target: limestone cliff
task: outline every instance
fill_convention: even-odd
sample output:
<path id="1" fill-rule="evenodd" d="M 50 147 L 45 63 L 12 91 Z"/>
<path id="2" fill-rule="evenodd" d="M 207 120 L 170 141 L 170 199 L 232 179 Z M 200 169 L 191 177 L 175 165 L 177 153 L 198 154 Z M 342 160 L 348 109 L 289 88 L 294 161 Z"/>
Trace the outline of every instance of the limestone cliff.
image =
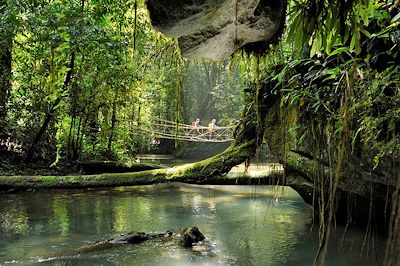
<path id="1" fill-rule="evenodd" d="M 190 58 L 203 58 L 217 61 L 227 58 L 237 50 L 243 47 L 253 50 L 259 47 L 259 45 L 265 45 L 280 33 L 284 24 L 286 7 L 286 0 L 179 0 L 147 0 L 146 3 L 149 11 L 153 26 L 160 31 L 168 36 L 178 38 L 178 42 L 183 56 Z"/>

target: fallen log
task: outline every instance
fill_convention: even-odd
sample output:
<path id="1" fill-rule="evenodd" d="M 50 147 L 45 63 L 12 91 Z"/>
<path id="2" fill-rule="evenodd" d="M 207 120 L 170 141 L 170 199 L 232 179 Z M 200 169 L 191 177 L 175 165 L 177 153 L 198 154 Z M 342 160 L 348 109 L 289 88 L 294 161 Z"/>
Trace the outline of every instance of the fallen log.
<path id="1" fill-rule="evenodd" d="M 211 181 L 222 177 L 229 172 L 232 167 L 242 162 L 246 158 L 251 156 L 254 152 L 254 141 L 249 141 L 243 144 L 233 145 L 223 152 L 205 160 L 193 163 L 165 169 L 157 169 L 137 172 L 119 173 L 109 173 L 93 175 L 46 176 L 0 176 L 0 190 L 19 189 L 58 188 L 78 188 L 101 187 L 110 187 L 136 185 L 146 185 L 167 182 L 183 182 L 202 183 Z"/>
<path id="2" fill-rule="evenodd" d="M 165 168 L 160 165 L 151 163 L 124 162 L 112 161 L 91 161 L 87 162 L 83 162 L 79 163 L 79 168 L 82 173 L 88 175 L 106 173 L 117 173 L 132 172 L 136 172 L 156 169 Z"/>
<path id="3" fill-rule="evenodd" d="M 204 160 L 197 162 L 169 168 L 156 169 L 137 172 L 121 173 L 109 173 L 90 175 L 49 176 L 0 176 L 0 191 L 6 191 L 10 189 L 17 189 L 56 188 L 78 188 L 101 187 L 109 187 L 139 185 L 146 185 L 167 182 L 182 182 L 201 183 L 214 182 L 228 173 L 232 167 L 241 163 L 246 159 L 254 155 L 256 148 L 256 128 L 252 120 L 254 113 L 253 103 L 249 102 L 246 106 L 243 116 L 245 119 L 240 122 L 234 133 L 235 139 L 227 149 L 221 153 Z"/>

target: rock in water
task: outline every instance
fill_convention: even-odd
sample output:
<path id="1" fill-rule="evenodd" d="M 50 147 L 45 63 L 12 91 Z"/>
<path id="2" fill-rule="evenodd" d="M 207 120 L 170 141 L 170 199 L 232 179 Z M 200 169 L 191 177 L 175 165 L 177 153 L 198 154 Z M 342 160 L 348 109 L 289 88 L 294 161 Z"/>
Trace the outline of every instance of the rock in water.
<path id="1" fill-rule="evenodd" d="M 193 227 L 185 227 L 182 231 L 180 238 L 180 241 L 182 245 L 186 247 L 190 247 L 194 244 L 204 240 L 206 238 L 205 237 L 199 230 L 196 226 L 191 226 Z"/>
<path id="2" fill-rule="evenodd" d="M 109 249 L 118 246 L 126 244 L 139 244 L 148 240 L 154 239 L 163 238 L 167 239 L 176 235 L 173 230 L 169 230 L 164 233 L 146 233 L 142 232 L 134 233 L 129 233 L 117 238 L 84 245 L 80 247 L 67 250 L 60 253 L 55 254 L 50 257 L 45 258 L 41 257 L 41 260 L 49 261 L 55 259 L 62 257 L 86 253 Z M 180 238 L 180 242 L 183 246 L 187 247 L 191 247 L 195 243 L 197 243 L 205 239 L 204 235 L 200 232 L 198 228 L 194 226 L 190 227 L 185 227 L 181 232 Z"/>
<path id="3" fill-rule="evenodd" d="M 227 58 L 238 49 L 245 46 L 255 49 L 252 44 L 266 43 L 279 34 L 284 24 L 286 9 L 286 0 L 147 0 L 146 3 L 149 11 L 153 26 L 160 31 L 168 36 L 178 38 L 178 42 L 183 56 L 190 58 L 204 58 L 218 61 Z"/>
<path id="4" fill-rule="evenodd" d="M 117 239 L 110 240 L 109 242 L 113 244 L 126 244 L 128 243 L 133 244 L 137 244 L 143 242 L 152 238 L 152 236 L 148 234 L 141 232 L 137 233 L 130 233 L 126 235 L 124 235 Z"/>

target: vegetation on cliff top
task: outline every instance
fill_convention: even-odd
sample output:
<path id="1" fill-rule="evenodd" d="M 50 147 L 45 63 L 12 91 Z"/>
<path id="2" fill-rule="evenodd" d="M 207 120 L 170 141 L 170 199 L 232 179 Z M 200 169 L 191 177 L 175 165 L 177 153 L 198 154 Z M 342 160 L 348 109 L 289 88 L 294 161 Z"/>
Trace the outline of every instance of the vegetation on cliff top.
<path id="1" fill-rule="evenodd" d="M 398 2 L 365 0 L 347 1 L 288 1 L 288 24 L 280 43 L 269 48 L 267 57 L 237 54 L 223 63 L 191 62 L 181 58 L 175 41 L 166 38 L 151 28 L 143 1 L 49 1 L 14 1 L 0 0 L 0 148 L 20 154 L 15 161 L 45 160 L 48 166 L 67 162 L 96 158 L 131 159 L 139 152 L 188 149 L 187 144 L 171 141 L 158 143 L 154 137 L 146 138 L 136 130 L 142 125 L 151 122 L 154 117 L 189 123 L 197 116 L 206 121 L 216 117 L 220 123 L 228 124 L 239 118 L 244 103 L 240 132 L 249 127 L 251 133 L 238 138 L 225 152 L 202 162 L 171 170 L 162 169 L 128 176 L 141 180 L 143 173 L 149 178 L 177 179 L 188 176 L 201 179 L 210 176 L 223 173 L 255 152 L 255 147 L 270 138 L 263 131 L 275 121 L 266 118 L 273 102 L 278 102 L 277 108 L 288 107 L 292 112 L 275 118 L 291 120 L 291 128 L 280 127 L 283 139 L 283 157 L 289 148 L 284 142 L 291 137 L 297 150 L 315 159 L 324 167 L 317 168 L 315 182 L 321 221 L 321 245 L 314 264 L 323 263 L 338 198 L 337 192 L 341 182 L 351 182 L 351 176 L 342 173 L 351 173 L 361 167 L 367 172 L 380 174 L 389 180 L 394 192 L 387 190 L 387 198 L 392 197 L 392 201 L 386 264 L 393 265 L 399 260 L 400 226 L 400 178 L 397 171 L 400 152 L 399 126 L 400 60 L 400 12 Z M 14 177 L 23 183 L 39 180 L 49 184 L 55 181 L 53 177 L 28 178 Z M 66 182 L 87 182 L 83 177 L 65 177 Z M 318 173 L 328 165 L 328 175 Z M 100 174 L 95 182 L 106 182 Z M 5 182 L 14 182 L 6 177 L 0 177 Z"/>

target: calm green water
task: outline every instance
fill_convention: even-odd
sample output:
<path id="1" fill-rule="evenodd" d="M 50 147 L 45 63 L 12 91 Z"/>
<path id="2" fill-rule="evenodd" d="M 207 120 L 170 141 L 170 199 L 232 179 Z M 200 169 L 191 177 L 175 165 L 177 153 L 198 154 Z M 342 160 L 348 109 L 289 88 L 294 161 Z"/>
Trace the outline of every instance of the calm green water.
<path id="1" fill-rule="evenodd" d="M 297 265 L 310 265 L 318 243 L 318 234 L 310 231 L 311 223 L 311 207 L 305 204 L 295 191 L 289 188 L 264 186 L 200 186 L 176 183 L 162 185 L 89 190 L 59 190 L 0 195 L 0 265 L 18 264 L 29 265 L 37 263 L 41 265 Z M 192 250 L 184 248 L 169 240 L 153 240 L 137 245 L 126 245 L 107 250 L 69 256 L 59 256 L 66 250 L 102 240 L 114 238 L 120 234 L 134 231 L 159 232 L 182 227 L 196 224 L 207 237 L 205 243 Z M 380 265 L 380 256 L 372 255 L 360 257 L 361 247 L 364 236 L 363 232 L 350 232 L 338 251 L 339 240 L 342 234 L 338 231 L 330 243 L 330 249 L 327 265 Z M 375 247 L 382 247 L 382 243 L 375 239 Z"/>

